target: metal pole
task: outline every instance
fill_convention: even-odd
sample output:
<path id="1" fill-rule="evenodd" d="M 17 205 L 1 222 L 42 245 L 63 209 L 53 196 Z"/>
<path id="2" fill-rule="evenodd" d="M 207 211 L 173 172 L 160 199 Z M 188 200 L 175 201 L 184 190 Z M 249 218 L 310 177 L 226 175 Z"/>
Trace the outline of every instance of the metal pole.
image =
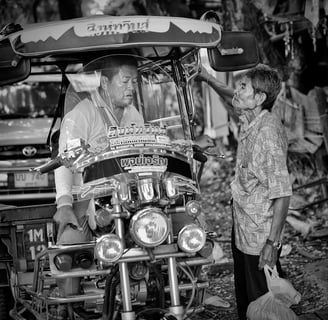
<path id="1" fill-rule="evenodd" d="M 132 310 L 131 294 L 130 289 L 130 285 L 128 267 L 126 262 L 120 262 L 119 264 L 120 278 L 122 298 L 123 308 L 122 315 L 122 319 L 126 319 L 133 320 L 135 319 L 135 314 Z M 123 244 L 123 248 L 125 248 L 124 233 L 124 225 L 122 220 L 122 218 L 115 219 L 116 234 L 119 236 Z M 122 212 L 120 204 L 118 198 L 117 193 L 113 192 L 112 202 L 114 213 L 118 213 L 118 214 Z"/>
<path id="2" fill-rule="evenodd" d="M 168 257 L 168 273 L 170 292 L 171 301 L 170 312 L 174 314 L 178 320 L 182 320 L 183 318 L 183 308 L 180 303 L 179 289 L 179 285 L 178 281 L 177 272 L 176 258 L 174 257 Z M 169 220 L 170 228 L 170 232 L 167 241 L 168 245 L 174 242 L 172 231 L 172 223 L 171 216 Z"/>

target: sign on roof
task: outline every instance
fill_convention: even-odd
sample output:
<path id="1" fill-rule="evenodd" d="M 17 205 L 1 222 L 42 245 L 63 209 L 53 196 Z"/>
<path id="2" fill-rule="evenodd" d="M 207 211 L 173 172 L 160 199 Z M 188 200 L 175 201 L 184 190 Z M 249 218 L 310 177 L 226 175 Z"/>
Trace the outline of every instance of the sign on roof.
<path id="1" fill-rule="evenodd" d="M 147 46 L 168 46 L 191 47 L 203 47 L 207 48 L 216 46 L 219 42 L 221 38 L 221 29 L 219 25 L 214 23 L 192 19 L 176 17 L 132 16 L 117 17 L 109 16 L 94 16 L 85 18 L 28 25 L 22 30 L 10 35 L 9 38 L 15 52 L 24 56 L 43 56 L 49 54 L 111 48 L 127 48 Z"/>

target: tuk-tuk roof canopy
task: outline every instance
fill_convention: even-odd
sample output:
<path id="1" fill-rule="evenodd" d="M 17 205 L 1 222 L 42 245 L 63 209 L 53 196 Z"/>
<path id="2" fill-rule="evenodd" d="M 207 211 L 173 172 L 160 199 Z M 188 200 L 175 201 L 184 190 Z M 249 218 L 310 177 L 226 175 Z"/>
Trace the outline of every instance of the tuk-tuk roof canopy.
<path id="1" fill-rule="evenodd" d="M 96 15 L 96 16 L 67 20 L 26 25 L 23 30 L 12 33 L 8 37 L 12 47 L 16 54 L 27 57 L 39 57 L 69 53 L 99 50 L 150 47 L 158 47 L 157 55 L 165 55 L 169 52 L 160 48 L 167 47 L 211 48 L 217 46 L 221 39 L 221 26 L 211 22 L 193 19 L 177 17 L 151 16 L 114 16 Z M 155 55 L 152 50 L 149 55 Z"/>

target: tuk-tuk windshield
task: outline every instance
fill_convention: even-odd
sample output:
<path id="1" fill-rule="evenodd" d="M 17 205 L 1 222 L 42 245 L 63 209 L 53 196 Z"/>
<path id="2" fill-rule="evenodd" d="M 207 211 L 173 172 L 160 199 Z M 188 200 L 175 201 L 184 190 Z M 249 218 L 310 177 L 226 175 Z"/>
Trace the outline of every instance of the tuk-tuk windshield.
<path id="1" fill-rule="evenodd" d="M 180 93 L 171 75 L 171 64 L 161 67 L 158 63 L 133 55 L 112 55 L 99 58 L 87 64 L 80 73 L 67 75 L 70 81 L 65 100 L 65 115 L 61 135 L 66 136 L 66 140 L 80 138 L 88 143 L 92 151 L 108 150 L 109 139 L 113 133 L 113 128 L 131 128 L 126 131 L 127 135 L 138 135 L 138 130 L 130 129 L 144 127 L 161 129 L 159 136 L 164 134 L 168 142 L 185 154 L 186 144 L 190 146 L 191 142 L 188 118 L 182 97 L 179 97 Z M 147 144 L 134 138 L 130 145 L 126 144 L 126 148 L 152 146 L 151 143 Z M 124 144 L 115 147 L 124 148 Z"/>

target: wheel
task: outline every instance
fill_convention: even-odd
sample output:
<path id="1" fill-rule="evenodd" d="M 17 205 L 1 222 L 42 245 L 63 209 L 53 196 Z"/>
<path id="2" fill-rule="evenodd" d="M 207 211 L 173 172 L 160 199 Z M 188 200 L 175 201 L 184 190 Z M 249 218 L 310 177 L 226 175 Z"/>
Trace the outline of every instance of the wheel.
<path id="1" fill-rule="evenodd" d="M 10 289 L 6 287 L 0 287 L 0 319 L 1 319 L 5 320 L 10 319 L 9 314 L 10 309 L 13 307 L 13 298 Z"/>
<path id="2" fill-rule="evenodd" d="M 177 318 L 175 316 L 171 315 L 166 315 L 167 311 L 159 308 L 154 308 L 150 309 L 146 309 L 138 313 L 136 319 L 139 320 L 177 320 Z"/>

